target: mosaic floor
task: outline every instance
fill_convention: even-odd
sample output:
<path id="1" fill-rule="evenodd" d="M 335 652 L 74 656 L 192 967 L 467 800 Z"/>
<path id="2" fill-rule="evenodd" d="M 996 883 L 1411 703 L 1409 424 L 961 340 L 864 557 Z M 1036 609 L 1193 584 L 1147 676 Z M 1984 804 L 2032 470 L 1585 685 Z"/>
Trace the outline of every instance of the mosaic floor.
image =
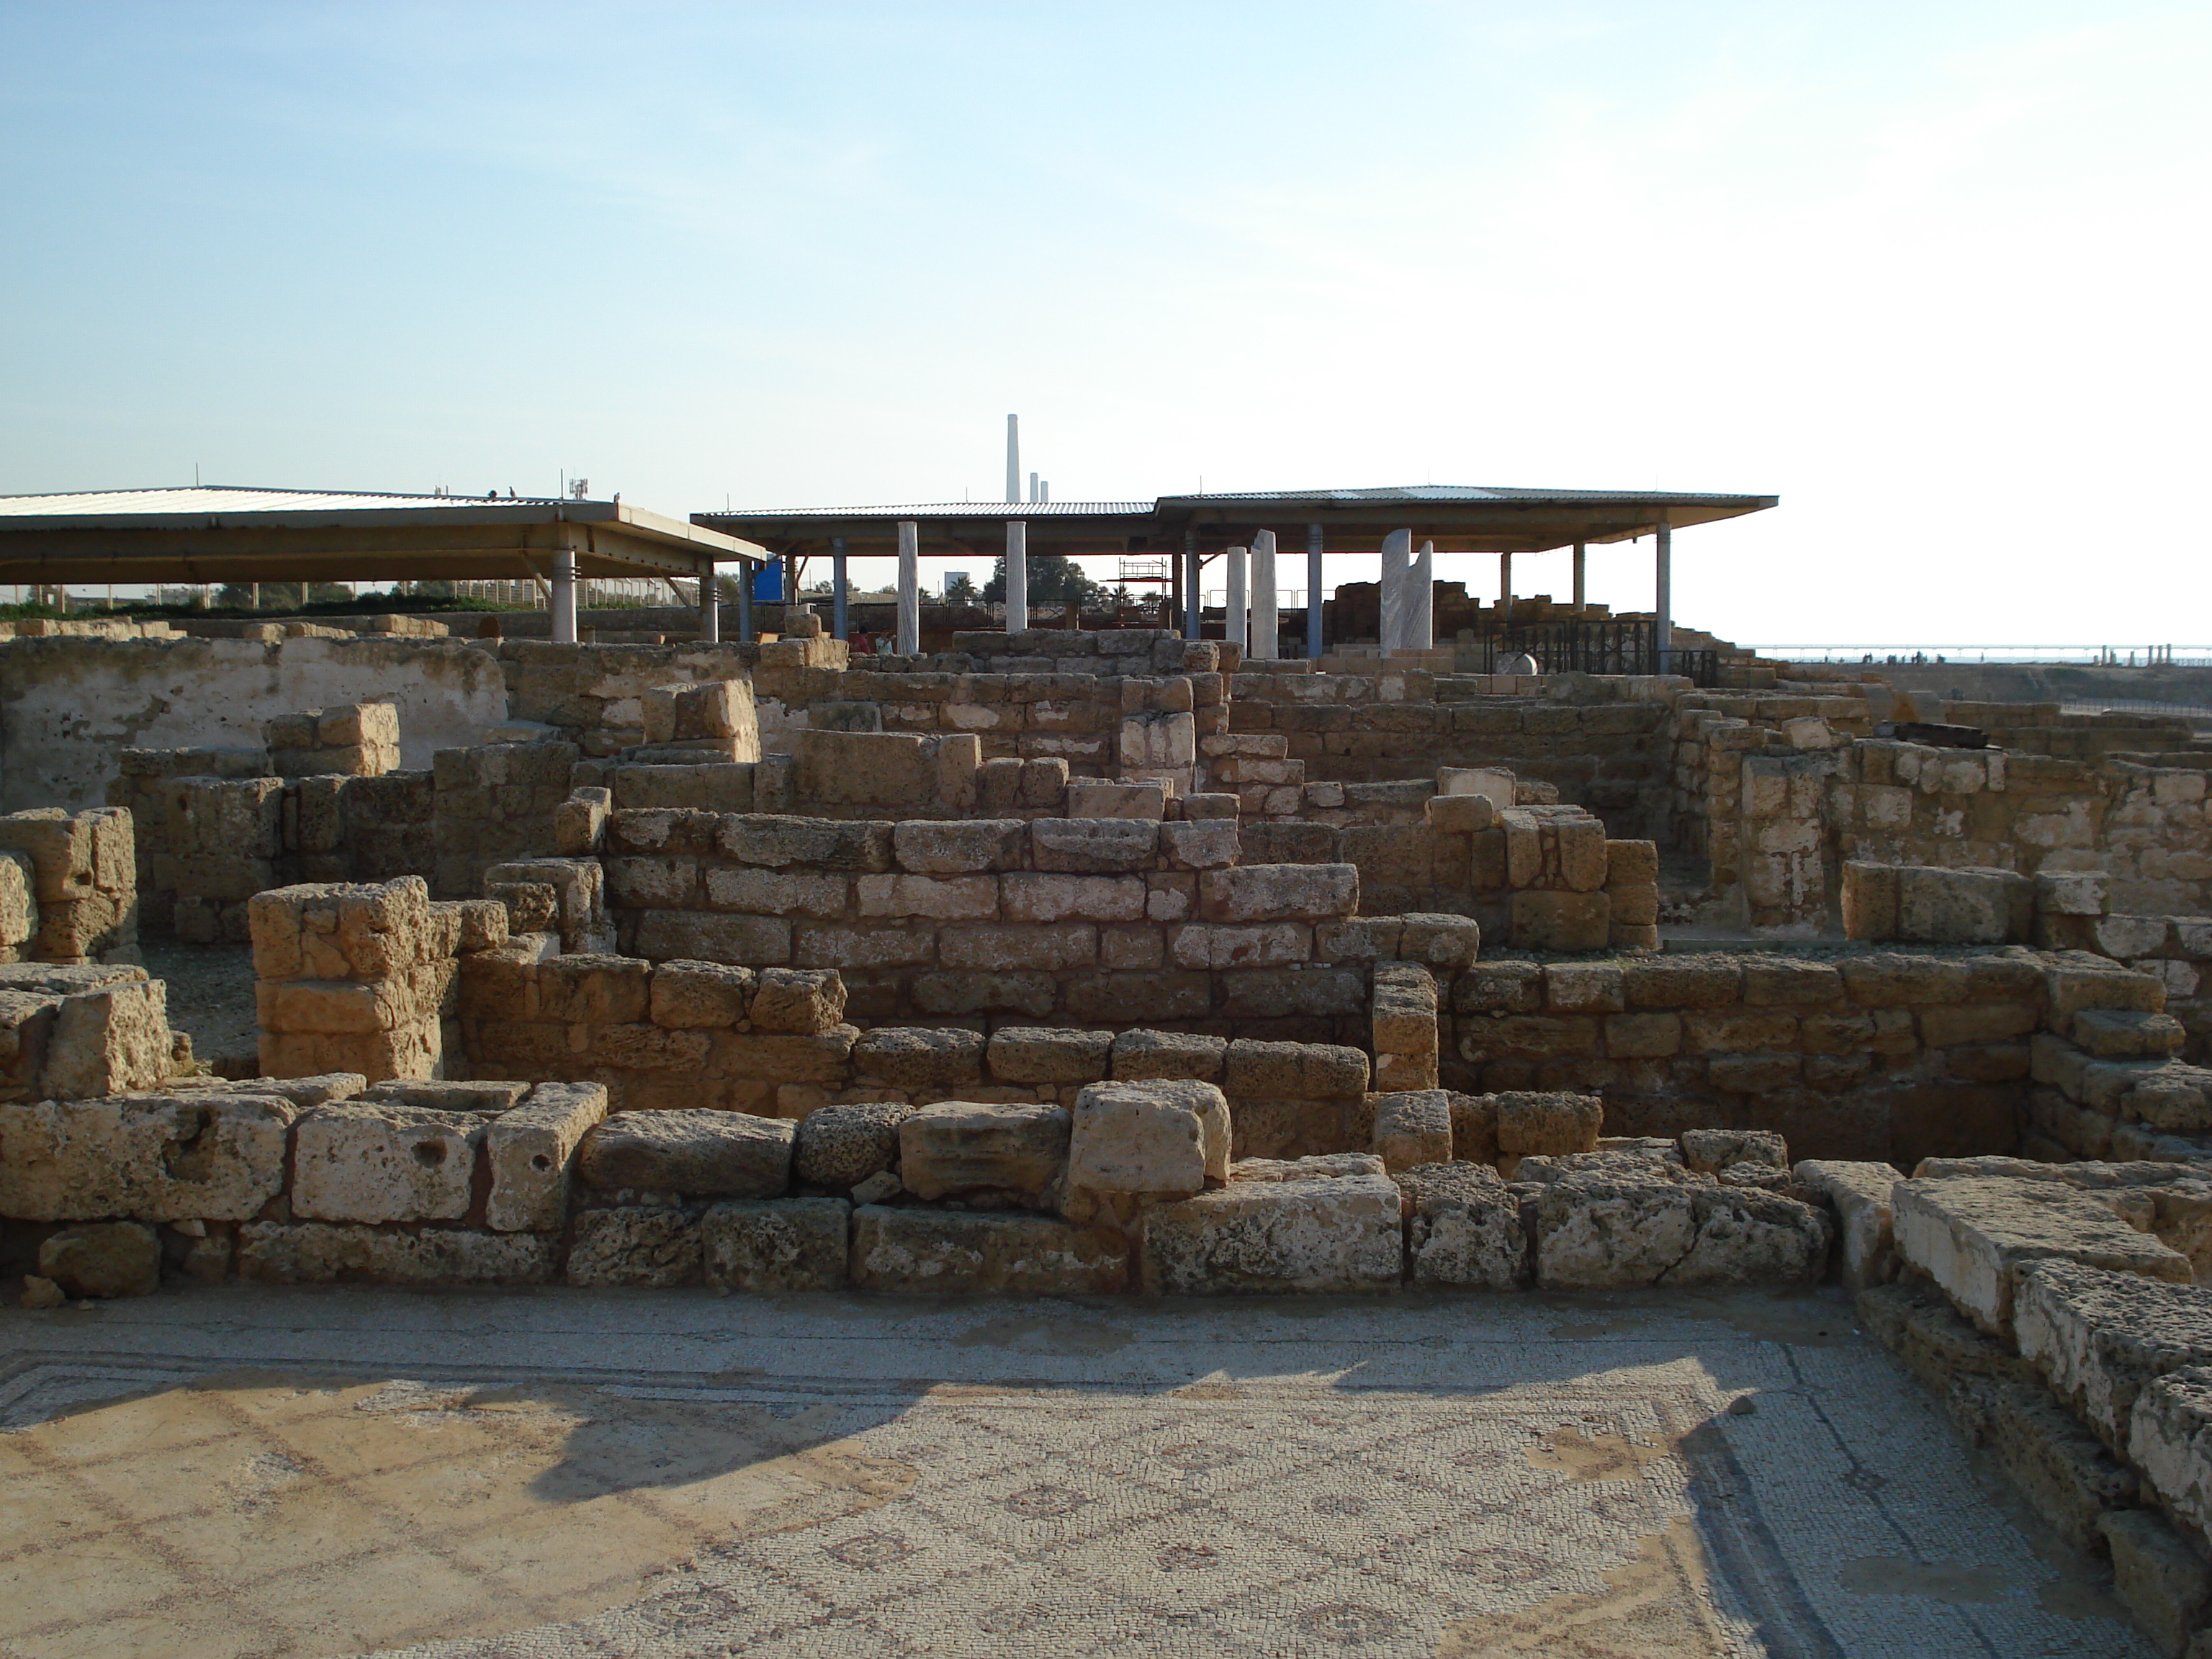
<path id="1" fill-rule="evenodd" d="M 438 1295 L 223 1288 L 0 1322 L 0 1655 L 183 1658 L 406 1652 L 428 1656 L 1024 1655 L 1854 1656 L 2148 1654 L 2094 1579 L 1979 1480 L 1926 1397 L 1853 1333 L 1846 1304 L 1823 1298 L 1282 1300 L 1209 1307 L 719 1299 L 705 1295 Z"/>

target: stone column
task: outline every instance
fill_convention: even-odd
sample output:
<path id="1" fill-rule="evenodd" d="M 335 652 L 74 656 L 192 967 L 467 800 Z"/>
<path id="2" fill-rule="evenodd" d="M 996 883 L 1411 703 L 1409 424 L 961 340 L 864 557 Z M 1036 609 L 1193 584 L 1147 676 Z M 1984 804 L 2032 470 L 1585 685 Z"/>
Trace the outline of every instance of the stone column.
<path id="1" fill-rule="evenodd" d="M 1578 541 L 1573 544 L 1572 569 L 1572 603 L 1578 611 L 1586 605 L 1586 544 Z"/>
<path id="2" fill-rule="evenodd" d="M 1029 628 L 1025 521 L 1008 520 L 1006 532 L 1005 628 L 1009 633 Z"/>
<path id="3" fill-rule="evenodd" d="M 1382 543 L 1381 557 L 1380 605 L 1378 635 L 1381 651 L 1387 656 L 1404 648 L 1407 623 L 1407 580 L 1411 552 L 1410 531 L 1403 529 L 1390 532 Z"/>
<path id="4" fill-rule="evenodd" d="M 1655 671 L 1662 673 L 1671 672 L 1671 526 L 1662 518 L 1656 529 Z"/>
<path id="5" fill-rule="evenodd" d="M 848 600 L 847 539 L 841 536 L 832 539 L 833 637 L 842 640 L 848 639 Z"/>
<path id="6" fill-rule="evenodd" d="M 1188 640 L 1198 640 L 1200 636 L 1201 600 L 1200 583 L 1201 565 L 1195 528 L 1185 532 L 1183 551 L 1184 580 L 1183 584 L 1185 617 L 1184 634 Z"/>
<path id="7" fill-rule="evenodd" d="M 1407 648 L 1424 650 L 1431 648 L 1434 643 L 1433 579 L 1434 542 L 1425 540 L 1407 577 Z"/>
<path id="8" fill-rule="evenodd" d="M 716 574 L 711 563 L 701 578 L 700 599 L 701 620 L 701 641 L 705 643 L 715 643 L 720 641 L 720 621 Z"/>
<path id="9" fill-rule="evenodd" d="M 899 654 L 908 656 L 919 655 L 918 522 L 900 520 L 897 525 L 896 649 Z"/>
<path id="10" fill-rule="evenodd" d="M 1274 532 L 1261 529 L 1255 534 L 1251 552 L 1251 604 L 1247 657 L 1270 661 L 1278 658 L 1279 629 L 1276 564 L 1277 541 Z"/>
<path id="11" fill-rule="evenodd" d="M 551 639 L 557 643 L 574 643 L 577 640 L 576 591 L 576 558 L 572 550 L 562 548 L 555 553 L 550 592 Z"/>
<path id="12" fill-rule="evenodd" d="M 1242 648 L 1247 644 L 1247 547 L 1233 546 L 1227 550 L 1225 558 L 1224 640 Z"/>
<path id="13" fill-rule="evenodd" d="M 1500 583 L 1499 606 L 1502 621 L 1510 626 L 1511 619 L 1512 604 L 1511 553 L 1508 551 L 1500 553 Z"/>
<path id="14" fill-rule="evenodd" d="M 1323 653 L 1323 557 L 1326 540 L 1322 525 L 1310 523 L 1308 527 L 1307 566 L 1307 657 L 1317 660 Z"/>

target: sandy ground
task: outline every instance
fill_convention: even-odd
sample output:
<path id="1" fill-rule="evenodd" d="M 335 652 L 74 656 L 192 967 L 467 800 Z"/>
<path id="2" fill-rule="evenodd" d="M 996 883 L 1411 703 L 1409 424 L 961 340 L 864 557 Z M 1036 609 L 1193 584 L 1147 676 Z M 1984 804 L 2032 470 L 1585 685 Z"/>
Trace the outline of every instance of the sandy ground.
<path id="1" fill-rule="evenodd" d="M 252 1056 L 258 1051 L 253 970 L 250 947 L 215 948 L 180 945 L 166 939 L 143 942 L 141 951 L 148 973 L 167 984 L 167 1014 L 171 1029 L 191 1034 L 194 1058 L 205 1063 L 224 1055 Z"/>
<path id="2" fill-rule="evenodd" d="M 2143 1659 L 2151 1650 L 2107 1598 L 2094 1565 L 2070 1556 L 1966 1452 L 1929 1397 L 1859 1334 L 1833 1294 L 953 1303 L 838 1296 L 722 1299 L 704 1292 L 437 1292 L 228 1285 L 170 1290 L 146 1300 L 0 1316 L 0 1644 L 9 1656 L 585 1656 L 1222 1655 L 1533 1656 Z"/>

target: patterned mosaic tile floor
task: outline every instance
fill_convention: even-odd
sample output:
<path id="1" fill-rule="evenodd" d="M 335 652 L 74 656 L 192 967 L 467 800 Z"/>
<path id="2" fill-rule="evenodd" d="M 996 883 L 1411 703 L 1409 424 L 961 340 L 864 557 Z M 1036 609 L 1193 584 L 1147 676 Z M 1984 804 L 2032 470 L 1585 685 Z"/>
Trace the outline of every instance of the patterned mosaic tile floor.
<path id="1" fill-rule="evenodd" d="M 236 1659 L 398 1651 L 429 1656 L 1014 1655 L 1657 1656 L 2142 1656 L 2149 1652 L 2095 1582 L 1972 1466 L 1928 1398 L 1854 1333 L 1847 1304 L 1826 1297 L 1281 1299 L 1234 1304 L 914 1304 L 827 1297 L 763 1302 L 699 1295 L 441 1294 L 219 1288 L 0 1322 L 0 1656 Z"/>

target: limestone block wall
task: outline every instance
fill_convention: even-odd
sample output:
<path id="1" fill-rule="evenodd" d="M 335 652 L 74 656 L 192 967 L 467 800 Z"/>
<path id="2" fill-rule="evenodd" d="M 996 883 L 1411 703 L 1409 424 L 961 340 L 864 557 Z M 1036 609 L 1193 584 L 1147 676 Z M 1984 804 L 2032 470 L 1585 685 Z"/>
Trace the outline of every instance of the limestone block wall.
<path id="1" fill-rule="evenodd" d="M 624 750 L 665 738 L 648 731 L 648 702 L 670 686 L 734 682 L 745 687 L 737 733 L 743 741 L 749 725 L 757 745 L 760 725 L 751 709 L 754 673 L 764 653 L 780 653 L 785 647 L 732 643 L 656 646 L 562 644 L 538 640 L 507 639 L 496 642 L 497 660 L 505 679 L 506 703 L 498 719 L 544 727 L 534 735 L 544 740 L 571 743 L 586 758 L 611 758 Z M 841 641 L 809 641 L 816 656 L 842 665 L 845 648 Z M 465 741 L 479 741 L 482 727 Z"/>
<path id="2" fill-rule="evenodd" d="M 1350 783 L 1433 775 L 1438 765 L 1509 768 L 1522 776 L 1557 785 L 1563 797 L 1599 813 L 1621 834 L 1651 834 L 1662 829 L 1652 811 L 1666 780 L 1664 742 L 1669 715 L 1666 702 L 1633 694 L 1650 688 L 1647 682 L 1595 681 L 1604 701 L 1577 702 L 1488 695 L 1488 677 L 1439 675 L 1415 670 L 1358 676 L 1269 671 L 1246 670 L 1231 677 L 1228 728 L 1234 733 L 1275 733 L 1285 738 L 1288 757 L 1304 763 L 1308 779 Z"/>
<path id="3" fill-rule="evenodd" d="M 569 795 L 580 746 L 570 742 L 548 741 L 490 744 L 439 750 L 433 760 L 432 843 L 435 891 L 452 899 L 471 897 L 481 892 L 484 872 L 493 865 L 555 853 L 556 814 Z"/>
<path id="4" fill-rule="evenodd" d="M 1809 1157 L 1912 1163 L 1917 1158 L 2008 1151 L 2025 1127 L 2032 1038 L 2083 1007 L 2156 1010 L 2166 997 L 2163 982 L 2091 956 L 2012 950 L 1960 955 L 1866 954 L 1831 962 L 1777 955 L 1672 955 L 1619 962 L 1480 961 L 1454 974 L 1443 1002 L 1442 1078 L 1446 1087 L 1474 1093 L 1528 1089 L 1571 1089 L 1601 1093 L 1613 1133 L 1663 1134 L 1709 1125 L 1774 1130 Z"/>
<path id="5" fill-rule="evenodd" d="M 259 747 L 265 721 L 302 709 L 379 702 L 395 704 L 402 726 L 400 764 L 427 768 L 435 749 L 481 741 L 485 730 L 507 717 L 507 691 L 500 661 L 472 641 L 349 636 L 278 640 L 20 638 L 0 644 L 0 807 L 83 809 L 102 804 L 128 748 Z"/>
<path id="6" fill-rule="evenodd" d="M 448 1022 L 458 1015 L 456 979 L 459 959 L 507 943 L 506 909 L 491 900 L 433 904 L 422 877 L 410 876 L 376 884 L 302 884 L 258 892 L 250 902 L 261 1066 L 272 1077 L 301 1077 L 327 1072 L 359 1073 L 370 1080 L 436 1078 L 444 1069 Z"/>
<path id="7" fill-rule="evenodd" d="M 2166 986 L 2166 1012 L 2179 1022 L 2185 1035 L 2183 1054 L 2200 1063 L 2212 1058 L 2212 917 L 2131 915 L 2112 908 L 2109 880 L 2099 872 L 2042 874 L 2034 882 L 2034 941 L 2044 949 L 2084 951 L 2107 957 L 2158 979 Z"/>
<path id="8" fill-rule="evenodd" d="M 1061 1018 L 1070 1023 L 1226 1024 L 1310 1036 L 1358 1029 L 1367 1002 L 1363 975 L 1334 969 L 1316 948 L 1316 928 L 1358 908 L 1358 872 L 1346 865 L 1239 866 L 1234 820 L 1166 822 L 1148 819 L 844 820 L 671 809 L 617 809 L 605 830 L 607 887 L 623 951 L 642 957 L 841 969 L 860 1014 L 869 1023 L 923 1017 Z"/>
<path id="9" fill-rule="evenodd" d="M 1359 1048 L 1181 1033 L 1001 1025 L 988 1035 L 969 1026 L 859 1028 L 848 1021 L 848 990 L 836 969 L 762 969 L 602 956 L 541 957 L 514 945 L 465 957 L 460 988 L 461 1031 L 471 1074 L 485 1078 L 572 1080 L 604 1085 L 617 1112 L 714 1109 L 797 1121 L 825 1106 L 881 1102 L 921 1105 L 941 1100 L 1072 1105 L 1080 1087 L 1109 1076 L 1109 1052 L 1121 1041 L 1122 1075 L 1201 1080 L 1223 1087 L 1237 1112 L 1237 1155 L 1277 1158 L 1365 1150 L 1374 1123 L 1369 1056 Z"/>
<path id="10" fill-rule="evenodd" d="M 307 710 L 279 717 L 264 724 L 264 735 L 274 774 L 285 777 L 315 775 L 380 776 L 398 766 L 400 731 L 397 708 L 390 702 L 371 702 Z"/>
<path id="11" fill-rule="evenodd" d="M 28 867 L 28 887 L 14 874 L 0 875 L 0 945 L 21 958 L 64 964 L 136 962 L 138 945 L 137 865 L 132 816 L 126 809 L 95 808 L 73 815 L 58 808 L 28 810 L 0 817 L 0 851 Z"/>

